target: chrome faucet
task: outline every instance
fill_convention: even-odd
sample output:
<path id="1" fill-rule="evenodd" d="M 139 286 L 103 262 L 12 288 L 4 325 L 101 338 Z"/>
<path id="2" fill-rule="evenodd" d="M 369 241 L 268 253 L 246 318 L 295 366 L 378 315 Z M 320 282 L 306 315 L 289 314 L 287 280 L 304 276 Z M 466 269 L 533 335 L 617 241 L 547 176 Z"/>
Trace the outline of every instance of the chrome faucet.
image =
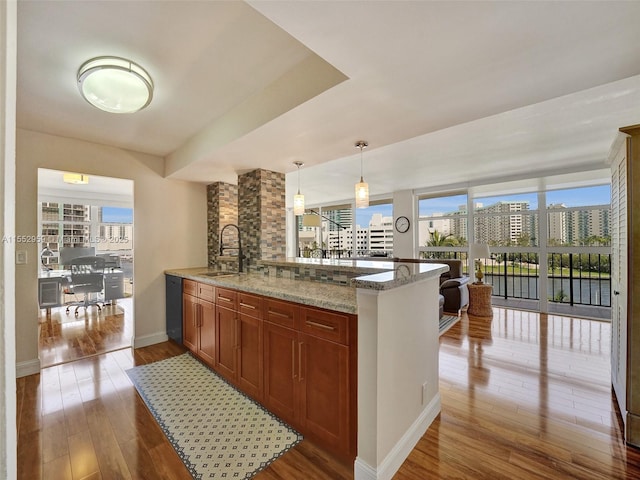
<path id="1" fill-rule="evenodd" d="M 243 259 L 246 257 L 243 253 L 242 246 L 240 230 L 238 226 L 234 224 L 226 224 L 220 232 L 220 256 L 223 256 L 224 250 L 231 248 L 235 249 L 235 247 L 225 247 L 223 243 L 223 234 L 225 230 L 229 227 L 233 227 L 237 230 L 238 234 L 238 254 L 239 264 L 238 271 L 243 273 Z"/>

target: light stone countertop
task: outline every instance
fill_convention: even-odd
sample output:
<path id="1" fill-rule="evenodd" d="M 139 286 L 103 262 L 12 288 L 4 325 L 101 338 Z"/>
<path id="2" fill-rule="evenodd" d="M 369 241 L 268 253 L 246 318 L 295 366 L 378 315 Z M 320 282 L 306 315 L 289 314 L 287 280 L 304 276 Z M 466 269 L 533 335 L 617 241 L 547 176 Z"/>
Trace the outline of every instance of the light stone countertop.
<path id="1" fill-rule="evenodd" d="M 259 273 L 248 273 L 236 274 L 232 273 L 222 276 L 207 276 L 206 274 L 218 271 L 204 267 L 198 268 L 174 269 L 166 270 L 164 273 L 216 286 L 229 288 L 279 299 L 351 314 L 357 313 L 356 290 L 353 286 L 342 286 L 333 284 L 318 282 L 294 280 L 269 276 Z"/>
<path id="2" fill-rule="evenodd" d="M 440 275 L 449 270 L 449 266 L 445 264 L 429 263 L 408 263 L 389 260 L 384 258 L 372 260 L 348 259 L 334 259 L 300 258 L 296 257 L 273 260 L 263 260 L 259 262 L 263 265 L 269 265 L 285 267 L 295 267 L 321 269 L 363 274 L 350 280 L 352 286 L 359 288 L 375 290 L 389 290 L 400 286 Z"/>
<path id="3" fill-rule="evenodd" d="M 439 278 L 441 274 L 449 271 L 449 266 L 445 264 L 429 263 L 416 263 L 390 262 L 393 269 L 377 273 L 361 276 L 351 279 L 351 285 L 359 288 L 377 290 L 390 290 L 408 284 L 434 277 Z"/>
<path id="4" fill-rule="evenodd" d="M 362 271 L 364 275 L 351 279 L 351 285 L 347 286 L 304 280 L 295 280 L 257 273 L 237 273 L 229 272 L 219 276 L 208 276 L 221 271 L 204 267 L 165 270 L 165 274 L 172 275 L 220 287 L 225 287 L 256 294 L 346 313 L 357 313 L 356 288 L 375 290 L 388 290 L 429 278 L 438 277 L 450 268 L 445 264 L 388 262 L 351 260 L 290 259 L 284 261 L 269 261 L 262 264 L 291 266 L 298 265 L 321 265 L 326 268 L 339 269 L 345 268 L 355 272 Z"/>

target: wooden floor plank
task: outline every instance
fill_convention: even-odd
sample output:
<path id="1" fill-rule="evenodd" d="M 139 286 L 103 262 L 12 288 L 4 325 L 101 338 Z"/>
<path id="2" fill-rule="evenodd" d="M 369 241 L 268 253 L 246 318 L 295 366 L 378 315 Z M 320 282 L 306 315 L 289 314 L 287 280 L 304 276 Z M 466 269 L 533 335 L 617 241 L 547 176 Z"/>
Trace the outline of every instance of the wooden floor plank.
<path id="1" fill-rule="evenodd" d="M 395 480 L 466 479 L 572 479 L 591 480 L 640 478 L 640 451 L 623 444 L 619 419 L 611 394 L 609 366 L 610 325 L 603 322 L 498 308 L 491 319 L 463 316 L 440 340 L 440 390 L 442 410 L 395 476 Z M 20 479 L 61 478 L 86 479 L 141 478 L 180 480 L 191 477 L 125 374 L 126 369 L 178 355 L 186 351 L 171 341 L 133 351 L 128 348 L 43 369 L 41 374 L 17 379 L 18 470 Z M 340 463 L 306 439 L 254 477 L 259 480 L 352 480 L 352 466 Z M 106 345 L 110 338 L 96 321 L 89 319 L 80 323 L 93 330 L 81 341 L 78 332 L 64 325 L 47 324 L 42 348 L 50 348 L 49 355 L 68 359 L 92 348 L 87 342 L 99 347 Z M 73 331 L 63 347 L 64 353 L 53 353 L 54 335 Z"/>
<path id="2" fill-rule="evenodd" d="M 71 435 L 68 440 L 69 446 L 69 455 L 73 480 L 80 480 L 100 473 L 100 469 L 95 451 L 89 430 L 87 430 Z"/>

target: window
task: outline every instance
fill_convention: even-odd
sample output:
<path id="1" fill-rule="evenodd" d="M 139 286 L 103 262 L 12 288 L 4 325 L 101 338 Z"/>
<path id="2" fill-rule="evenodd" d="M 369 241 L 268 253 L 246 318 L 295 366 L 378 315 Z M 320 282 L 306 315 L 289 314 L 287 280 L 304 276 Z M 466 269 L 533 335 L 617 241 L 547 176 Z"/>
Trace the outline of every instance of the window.
<path id="1" fill-rule="evenodd" d="M 41 226 L 42 248 L 51 250 L 52 255 L 44 256 L 42 260 L 45 265 L 51 268 L 59 268 L 59 250 L 64 247 L 95 247 L 96 254 L 116 255 L 120 258 L 120 262 L 127 261 L 131 262 L 133 257 L 133 210 L 129 208 L 103 207 L 87 205 L 45 202 L 41 203 Z"/>
<path id="2" fill-rule="evenodd" d="M 393 255 L 393 212 L 391 199 L 371 203 L 367 208 L 354 210 L 351 205 L 335 205 L 306 210 L 309 213 L 314 212 L 320 216 L 320 227 L 310 227 L 303 224 L 302 216 L 298 216 L 298 255 L 303 257 L 320 256 L 327 258 L 382 256 Z"/>
<path id="3" fill-rule="evenodd" d="M 485 243 L 491 246 L 538 246 L 538 202 L 536 193 L 474 198 L 474 238 L 476 243 Z"/>
<path id="4" fill-rule="evenodd" d="M 610 203 L 611 193 L 610 184 L 600 186 L 552 191 L 547 193 L 547 203 L 548 245 L 553 246 L 610 246 Z"/>
<path id="5" fill-rule="evenodd" d="M 382 200 L 384 201 L 371 202 L 369 207 L 356 210 L 356 227 L 358 240 L 355 250 L 355 256 L 393 256 L 393 206 L 391 200 Z"/>
<path id="6" fill-rule="evenodd" d="M 419 199 L 418 206 L 419 211 L 418 228 L 418 238 L 420 255 L 424 258 L 461 258 L 466 261 L 467 229 L 467 194 L 454 195 Z"/>

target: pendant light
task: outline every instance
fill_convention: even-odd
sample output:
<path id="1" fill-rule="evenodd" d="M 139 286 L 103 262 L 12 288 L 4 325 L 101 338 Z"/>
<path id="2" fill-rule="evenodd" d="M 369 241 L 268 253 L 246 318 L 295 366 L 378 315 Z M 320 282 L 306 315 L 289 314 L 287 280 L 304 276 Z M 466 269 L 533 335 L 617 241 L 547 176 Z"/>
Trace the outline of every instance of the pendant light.
<path id="1" fill-rule="evenodd" d="M 293 164 L 297 166 L 298 172 L 298 190 L 296 195 L 294 195 L 293 205 L 294 215 L 296 216 L 303 215 L 305 211 L 304 195 L 300 193 L 300 167 L 305 163 L 297 161 Z"/>
<path id="2" fill-rule="evenodd" d="M 362 140 L 355 143 L 355 147 L 360 149 L 361 171 L 361 177 L 359 183 L 355 183 L 355 200 L 356 208 L 365 208 L 369 206 L 369 191 L 368 184 L 364 182 L 363 175 L 363 155 L 362 150 L 368 146 L 368 142 Z"/>

